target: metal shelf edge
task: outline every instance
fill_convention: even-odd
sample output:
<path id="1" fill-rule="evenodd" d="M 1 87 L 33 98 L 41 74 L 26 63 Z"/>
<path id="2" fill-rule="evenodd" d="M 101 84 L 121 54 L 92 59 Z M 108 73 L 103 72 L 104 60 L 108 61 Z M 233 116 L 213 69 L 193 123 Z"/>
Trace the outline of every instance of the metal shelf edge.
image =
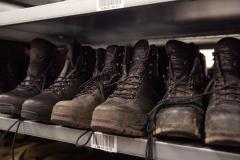
<path id="1" fill-rule="evenodd" d="M 32 7 L 2 12 L 0 14 L 0 26 L 2 26 L 16 24 L 35 21 L 44 20 L 55 18 L 70 16 L 83 14 L 97 12 L 96 8 L 97 5 L 96 0 L 95 1 L 91 0 L 83 0 L 79 1 L 74 1 L 70 2 L 66 1 L 49 4 Z M 146 5 L 157 3 L 160 3 L 174 1 L 176 0 L 126 0 L 128 1 L 124 1 L 124 8 L 137 6 Z"/>
<path id="2" fill-rule="evenodd" d="M 207 148 L 198 147 L 187 145 L 183 145 L 165 142 L 157 141 L 156 144 L 156 156 L 158 160 L 162 159 L 169 160 L 193 160 L 191 159 L 200 160 L 204 159 L 207 160 L 240 160 L 240 154 L 232 153 L 230 152 L 218 151 Z M 23 121 L 19 129 L 19 133 L 43 138 L 65 142 L 75 144 L 78 137 L 85 131 L 83 130 L 74 129 L 55 125 L 50 125 L 38 123 L 30 121 Z M 116 136 L 117 138 L 117 152 L 120 153 L 142 157 L 145 157 L 146 139 L 124 137 L 120 136 Z M 6 117 L 0 117 L 0 130 L 6 130 L 17 120 Z M 84 136 L 80 143 L 81 144 L 87 140 L 90 135 L 90 133 Z M 14 132 L 16 130 L 16 126 L 11 129 L 11 132 Z M 89 142 L 86 146 L 90 146 Z"/>

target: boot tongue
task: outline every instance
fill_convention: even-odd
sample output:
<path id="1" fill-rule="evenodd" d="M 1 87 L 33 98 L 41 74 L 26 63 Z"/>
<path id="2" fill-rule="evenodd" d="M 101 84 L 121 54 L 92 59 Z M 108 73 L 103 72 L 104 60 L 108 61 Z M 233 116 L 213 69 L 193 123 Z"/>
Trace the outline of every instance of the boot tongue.
<path id="1" fill-rule="evenodd" d="M 117 55 L 118 57 L 117 53 L 118 55 L 117 50 L 117 46 L 109 46 L 106 51 L 106 55 L 104 63 L 104 66 L 102 71 L 105 76 L 104 75 L 104 80 L 106 80 L 110 79 L 112 75 L 116 72 L 115 69 L 114 65 L 115 66 L 116 64 L 114 63 L 118 63 L 116 61 Z"/>
<path id="2" fill-rule="evenodd" d="M 187 58 L 182 57 L 175 55 L 171 55 L 170 57 L 171 65 L 170 63 L 173 75 L 177 77 L 178 78 L 183 75 L 186 75 L 190 73 L 191 68 L 189 67 L 190 65 L 188 60 L 187 59 Z"/>
<path id="3" fill-rule="evenodd" d="M 214 55 L 215 59 L 215 67 L 219 67 L 217 68 L 222 70 L 221 71 L 225 78 L 230 80 L 234 77 L 238 76 L 239 74 L 240 62 L 239 64 L 240 54 L 239 56 L 240 50 L 240 41 L 234 38 L 223 38 L 223 39 L 219 41 L 216 48 L 215 49 Z M 217 65 L 219 66 L 216 66 Z"/>
<path id="4" fill-rule="evenodd" d="M 78 44 L 75 40 L 74 42 L 68 45 L 67 46 L 67 50 L 68 50 L 66 58 L 72 65 L 76 65 L 77 59 L 80 53 L 84 51 L 83 50 L 80 44 Z"/>
<path id="5" fill-rule="evenodd" d="M 30 55 L 30 61 L 28 70 L 29 74 L 35 77 L 43 76 L 49 66 L 50 64 L 50 62 L 54 54 L 54 50 L 55 46 L 49 42 L 41 39 L 34 39 L 32 42 L 31 46 Z"/>
<path id="6" fill-rule="evenodd" d="M 170 68 L 173 75 L 174 76 L 177 78 L 178 78 L 184 75 L 188 75 L 190 72 L 191 71 L 195 55 L 197 52 L 193 51 L 197 49 L 194 44 L 189 44 L 182 42 L 174 40 L 170 40 L 166 45 L 166 51 L 169 57 L 169 68 Z"/>
<path id="7" fill-rule="evenodd" d="M 130 47 L 126 47 L 124 48 L 123 57 L 122 72 L 122 77 L 127 77 L 128 73 L 129 75 L 129 71 L 130 65 L 131 65 L 133 61 L 132 60 L 132 53 L 133 53 Z"/>
<path id="8" fill-rule="evenodd" d="M 238 65 L 235 58 L 237 58 L 236 56 L 232 56 L 228 54 L 219 54 L 218 56 L 219 60 L 219 64 L 223 72 L 225 72 L 227 74 L 237 74 L 237 69 L 238 71 L 237 65 Z"/>
<path id="9" fill-rule="evenodd" d="M 80 52 L 80 47 L 77 43 L 73 43 L 73 44 L 67 46 L 68 51 L 66 57 L 65 63 L 63 68 L 60 74 L 60 77 L 66 77 L 76 65 L 77 62 L 79 57 L 78 56 Z"/>
<path id="10" fill-rule="evenodd" d="M 94 75 L 96 75 L 103 70 L 104 62 L 106 54 L 106 51 L 104 49 L 100 48 L 98 50 L 97 48 L 96 55 L 96 61 L 94 71 Z"/>
<path id="11" fill-rule="evenodd" d="M 64 66 L 61 72 L 59 77 L 66 77 L 69 72 L 70 72 L 72 68 L 71 66 L 71 62 L 68 58 L 67 60 L 66 58 Z"/>
<path id="12" fill-rule="evenodd" d="M 141 40 L 137 42 L 134 48 L 134 51 L 132 57 L 132 62 L 133 62 L 132 66 L 130 66 L 129 74 L 142 76 L 143 75 L 145 71 L 146 65 L 147 62 L 149 57 L 148 58 L 149 54 L 149 45 L 147 40 Z"/>

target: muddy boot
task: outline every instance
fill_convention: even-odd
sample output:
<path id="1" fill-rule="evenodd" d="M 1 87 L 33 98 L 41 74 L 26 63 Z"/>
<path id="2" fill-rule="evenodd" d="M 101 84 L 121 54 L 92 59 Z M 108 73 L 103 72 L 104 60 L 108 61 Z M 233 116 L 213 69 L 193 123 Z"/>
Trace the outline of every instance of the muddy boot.
<path id="1" fill-rule="evenodd" d="M 47 123 L 51 122 L 50 120 L 53 107 L 58 101 L 71 99 L 77 94 L 79 86 L 89 79 L 92 75 L 94 67 L 95 61 L 94 57 L 95 51 L 90 47 L 82 47 L 76 43 L 72 43 L 74 44 L 68 46 L 68 51 L 63 69 L 58 77 L 50 87 L 46 89 L 40 94 L 25 101 L 23 104 L 21 115 L 23 118 L 37 121 Z"/>
<path id="2" fill-rule="evenodd" d="M 205 123 L 205 131 L 206 135 L 205 142 L 208 144 L 212 145 L 235 146 L 240 147 L 240 78 L 239 74 L 240 68 L 240 40 L 233 38 L 224 38 L 217 43 L 214 54 L 213 78 L 210 82 L 212 85 L 212 92 L 206 114 Z"/>
<path id="3" fill-rule="evenodd" d="M 68 101 L 61 101 L 57 103 L 54 107 L 51 119 L 55 123 L 68 126 L 79 128 L 90 128 L 92 117 L 92 113 L 96 106 L 103 102 L 108 96 L 110 94 L 115 90 L 116 86 L 116 82 L 120 76 L 121 66 L 123 55 L 123 51 L 122 47 L 114 46 L 109 46 L 106 51 L 106 57 L 104 61 L 104 65 L 102 71 L 94 72 L 98 74 L 93 76 L 93 78 L 88 81 L 80 87 L 80 91 L 78 95 L 72 100 Z M 97 62 L 96 66 L 101 66 L 101 62 L 99 63 L 100 58 L 102 59 L 98 52 L 97 57 Z"/>
<path id="4" fill-rule="evenodd" d="M 160 106 L 160 109 L 156 116 L 156 127 L 155 132 L 156 136 L 179 137 L 190 138 L 188 139 L 195 138 L 200 139 L 202 130 L 204 114 L 204 108 L 202 103 L 203 99 L 202 100 L 203 96 L 195 97 L 203 93 L 205 84 L 206 72 L 205 64 L 205 60 L 203 55 L 199 53 L 198 48 L 193 44 L 187 44 L 179 41 L 171 40 L 166 45 L 166 51 L 169 58 L 169 62 L 166 88 L 166 93 L 164 97 L 161 102 L 168 102 Z"/>
<path id="5" fill-rule="evenodd" d="M 6 93 L 0 95 L 0 113 L 16 115 L 19 115 L 22 107 L 22 104 L 25 100 L 38 94 L 42 91 L 42 89 L 46 87 L 47 83 L 45 82 L 49 82 L 53 80 L 48 79 L 49 71 L 53 63 L 55 55 L 55 46 L 51 43 L 45 40 L 37 38 L 33 40 L 31 44 L 30 57 L 30 63 L 28 67 L 27 75 L 23 82 L 19 85 L 13 90 Z"/>
<path id="6" fill-rule="evenodd" d="M 158 98 L 158 94 L 157 89 L 155 84 L 158 83 L 156 77 L 156 73 L 157 67 L 155 62 L 157 61 L 157 50 L 154 46 L 151 51 L 147 40 L 140 40 L 135 45 L 132 57 L 132 63 L 129 70 L 127 75 L 123 76 L 117 88 L 111 96 L 103 103 L 96 107 L 93 113 L 92 121 L 91 126 L 93 130 L 98 131 L 117 134 L 131 136 L 144 136 L 144 130 L 147 119 L 147 114 L 152 108 L 155 104 Z"/>

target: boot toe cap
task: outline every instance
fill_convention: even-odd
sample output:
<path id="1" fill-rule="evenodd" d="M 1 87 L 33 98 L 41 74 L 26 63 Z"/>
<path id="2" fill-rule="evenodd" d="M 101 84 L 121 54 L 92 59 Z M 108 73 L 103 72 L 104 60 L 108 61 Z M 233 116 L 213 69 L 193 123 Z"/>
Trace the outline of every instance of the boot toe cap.
<path id="1" fill-rule="evenodd" d="M 59 102 L 54 106 L 51 118 L 52 122 L 62 125 L 69 126 L 77 128 L 90 128 L 90 124 L 91 122 L 93 109 L 95 104 L 92 98 L 91 102 L 89 99 L 79 98 L 77 99 L 79 100 L 74 99 L 70 101 L 61 101 Z"/>
<path id="2" fill-rule="evenodd" d="M 1 94 L 0 97 L 0 104 L 6 104 L 21 105 L 23 102 L 24 100 L 25 99 L 19 96 L 16 96 L 12 94 Z"/>
<path id="3" fill-rule="evenodd" d="M 196 108 L 193 108 L 189 106 L 183 107 L 185 106 L 181 106 L 177 107 L 178 106 L 174 107 L 166 108 L 160 110 L 157 115 L 156 122 L 156 127 L 155 134 L 158 136 L 175 137 L 188 138 L 192 139 L 193 138 L 201 138 L 202 123 L 203 123 L 204 112 Z"/>
<path id="4" fill-rule="evenodd" d="M 52 118 L 54 114 L 55 115 L 61 115 L 68 116 L 72 116 L 72 114 L 73 114 L 76 107 L 75 107 L 74 103 L 70 100 L 66 101 L 60 101 L 54 105 L 52 112 Z"/>
<path id="5" fill-rule="evenodd" d="M 52 102 L 45 100 L 47 101 L 37 98 L 39 97 L 34 97 L 30 99 L 25 100 L 22 106 L 21 117 L 24 118 L 38 121 L 43 122 L 49 122 L 52 110 L 54 104 Z"/>
<path id="6" fill-rule="evenodd" d="M 24 100 L 24 98 L 12 95 L 13 94 L 1 94 L 0 97 L 0 113 L 7 114 L 14 114 L 18 115 L 20 113 L 22 104 Z"/>
<path id="7" fill-rule="evenodd" d="M 129 136 L 140 137 L 144 135 L 144 131 L 145 125 L 147 121 L 147 114 L 133 108 L 137 105 L 131 105 L 131 103 L 127 103 L 127 102 L 117 98 L 112 98 L 108 99 L 103 103 L 97 106 L 93 113 L 91 126 L 93 130 L 98 131 L 109 133 L 118 134 Z"/>

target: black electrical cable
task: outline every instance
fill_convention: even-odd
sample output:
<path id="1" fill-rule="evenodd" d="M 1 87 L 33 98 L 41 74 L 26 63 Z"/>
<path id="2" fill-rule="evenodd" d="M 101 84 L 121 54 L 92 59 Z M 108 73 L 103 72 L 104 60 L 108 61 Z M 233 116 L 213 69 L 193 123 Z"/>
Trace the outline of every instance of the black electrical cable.
<path id="1" fill-rule="evenodd" d="M 93 134 L 93 131 L 89 130 L 88 130 L 84 132 L 83 132 L 77 139 L 75 143 L 75 146 L 79 147 L 82 148 L 80 147 L 85 147 L 89 142 Z M 81 138 L 84 138 L 82 137 L 88 133 L 90 133 L 90 134 L 86 142 L 85 142 L 81 145 L 79 145 L 79 140 L 80 142 Z"/>

